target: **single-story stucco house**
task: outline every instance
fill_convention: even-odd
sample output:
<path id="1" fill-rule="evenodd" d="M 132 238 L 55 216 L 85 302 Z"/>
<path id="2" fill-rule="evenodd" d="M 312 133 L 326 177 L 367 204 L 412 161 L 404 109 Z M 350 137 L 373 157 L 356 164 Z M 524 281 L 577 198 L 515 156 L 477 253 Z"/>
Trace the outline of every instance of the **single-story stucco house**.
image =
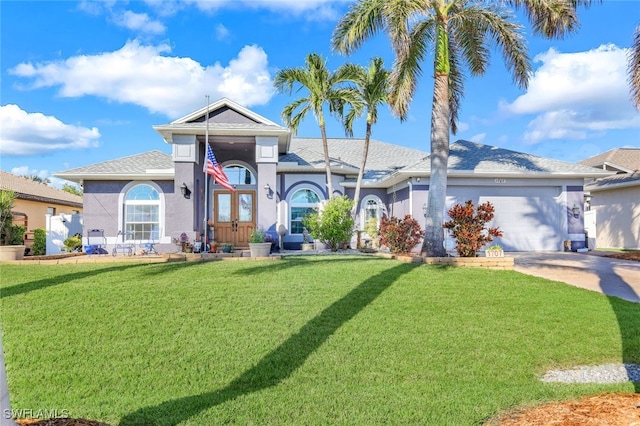
<path id="1" fill-rule="evenodd" d="M 109 245 L 116 244 L 119 231 L 141 241 L 152 238 L 161 252 L 176 252 L 176 242 L 184 232 L 192 242 L 206 233 L 209 240 L 246 248 L 251 229 L 258 225 L 277 240 L 279 231 L 283 231 L 283 249 L 299 248 L 303 238 L 302 216 L 328 198 L 321 138 L 293 137 L 291 131 L 228 99 L 220 100 L 173 122 L 153 127 L 172 148 L 172 155 L 153 151 L 56 173 L 55 176 L 82 184 L 84 189 L 84 230 L 103 229 Z M 583 189 L 585 180 L 608 176 L 612 172 L 466 141 L 451 143 L 448 177 L 448 205 L 469 200 L 479 203 L 489 201 L 497 207 L 493 224 L 505 233 L 498 241 L 507 251 L 562 250 L 565 239 L 572 239 L 575 248 L 584 246 Z M 430 164 L 428 153 L 372 139 L 358 209 L 357 228 L 363 230 L 367 218 L 387 216 L 403 217 L 408 214 L 422 222 L 429 189 Z M 363 139 L 329 139 L 334 192 L 353 197 L 356 177 L 362 154 Z M 235 189 L 233 193 L 215 184 L 212 177 L 202 173 L 207 141 Z"/>
<path id="2" fill-rule="evenodd" d="M 588 198 L 589 218 L 593 228 L 589 234 L 589 240 L 594 239 L 596 247 L 611 248 L 640 249 L 640 148 L 616 148 L 582 161 L 578 164 L 595 167 L 611 171 L 616 174 L 589 182 L 585 186 L 585 192 Z"/>

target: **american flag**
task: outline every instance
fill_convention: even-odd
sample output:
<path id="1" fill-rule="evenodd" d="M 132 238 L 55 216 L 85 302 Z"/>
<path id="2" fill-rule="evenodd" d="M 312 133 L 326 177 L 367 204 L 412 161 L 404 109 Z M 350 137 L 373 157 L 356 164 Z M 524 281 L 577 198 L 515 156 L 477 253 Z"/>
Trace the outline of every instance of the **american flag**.
<path id="1" fill-rule="evenodd" d="M 207 142 L 207 153 L 203 171 L 208 174 L 213 176 L 215 183 L 231 191 L 235 190 L 233 186 L 230 183 L 220 164 L 216 160 L 213 152 L 209 144 Z"/>

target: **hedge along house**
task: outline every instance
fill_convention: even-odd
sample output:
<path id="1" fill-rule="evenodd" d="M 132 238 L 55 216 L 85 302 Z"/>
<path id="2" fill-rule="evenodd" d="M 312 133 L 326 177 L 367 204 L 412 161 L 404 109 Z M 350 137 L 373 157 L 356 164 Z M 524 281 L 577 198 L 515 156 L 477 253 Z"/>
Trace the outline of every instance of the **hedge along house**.
<path id="1" fill-rule="evenodd" d="M 282 229 L 284 249 L 298 249 L 303 239 L 302 217 L 328 198 L 321 138 L 293 138 L 290 131 L 228 99 L 221 100 L 171 123 L 153 127 L 173 149 L 171 155 L 155 151 L 60 172 L 55 176 L 84 184 L 84 229 L 104 229 L 108 245 L 116 245 L 118 232 L 129 234 L 134 242 L 154 239 L 160 252 L 176 252 L 176 243 L 184 232 L 192 242 L 204 236 L 219 243 L 231 243 L 238 247 L 246 247 L 251 229 L 257 226 L 265 230 L 276 240 Z M 451 145 L 449 168 L 448 205 L 472 199 L 476 202 L 491 201 L 496 207 L 495 225 L 503 229 L 504 235 L 499 241 L 506 250 L 561 250 L 566 239 L 573 239 L 576 248 L 584 245 L 583 205 L 583 186 L 585 178 L 608 176 L 610 172 L 465 141 L 459 141 Z M 429 158 L 426 152 L 372 140 L 358 208 L 357 228 L 362 229 L 369 218 L 412 215 L 422 221 L 429 188 Z M 329 148 L 335 195 L 353 196 L 364 139 L 329 139 Z M 215 184 L 212 177 L 203 173 L 207 141 L 235 189 L 230 191 Z"/>

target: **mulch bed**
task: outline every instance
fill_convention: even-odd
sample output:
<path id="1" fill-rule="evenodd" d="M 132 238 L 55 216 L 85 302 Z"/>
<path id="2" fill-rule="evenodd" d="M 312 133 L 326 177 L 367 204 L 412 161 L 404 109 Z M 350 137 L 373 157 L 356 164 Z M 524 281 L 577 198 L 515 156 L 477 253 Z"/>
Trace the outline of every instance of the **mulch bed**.
<path id="1" fill-rule="evenodd" d="M 623 393 L 610 393 L 583 397 L 581 399 L 545 404 L 535 407 L 523 409 L 514 409 L 490 419 L 484 424 L 487 426 L 548 426 L 552 425 L 573 426 L 621 426 L 640 425 L 640 393 L 631 394 Z M 111 426 L 106 423 L 83 419 L 58 418 L 43 420 L 25 419 L 17 420 L 18 426 Z"/>
<path id="2" fill-rule="evenodd" d="M 607 257 L 625 260 L 638 261 L 640 262 L 640 251 L 626 251 L 624 252 L 623 252 L 608 254 L 605 256 Z"/>
<path id="3" fill-rule="evenodd" d="M 485 424 L 489 426 L 546 426 L 551 425 L 574 426 L 621 426 L 640 425 L 640 394 L 611 393 L 584 397 L 580 399 L 547 404 L 527 409 L 513 410 L 491 419 Z"/>

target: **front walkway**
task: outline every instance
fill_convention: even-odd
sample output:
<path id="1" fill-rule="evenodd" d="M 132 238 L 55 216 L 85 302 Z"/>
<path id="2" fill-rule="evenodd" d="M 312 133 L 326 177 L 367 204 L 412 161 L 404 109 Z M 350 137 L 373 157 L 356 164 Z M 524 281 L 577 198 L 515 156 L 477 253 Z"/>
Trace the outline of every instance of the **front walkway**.
<path id="1" fill-rule="evenodd" d="M 567 283 L 575 286 L 631 301 L 640 303 L 640 262 L 623 260 L 605 257 L 599 252 L 576 253 L 572 252 L 514 252 L 507 255 L 515 257 L 515 270 L 527 274 Z"/>

